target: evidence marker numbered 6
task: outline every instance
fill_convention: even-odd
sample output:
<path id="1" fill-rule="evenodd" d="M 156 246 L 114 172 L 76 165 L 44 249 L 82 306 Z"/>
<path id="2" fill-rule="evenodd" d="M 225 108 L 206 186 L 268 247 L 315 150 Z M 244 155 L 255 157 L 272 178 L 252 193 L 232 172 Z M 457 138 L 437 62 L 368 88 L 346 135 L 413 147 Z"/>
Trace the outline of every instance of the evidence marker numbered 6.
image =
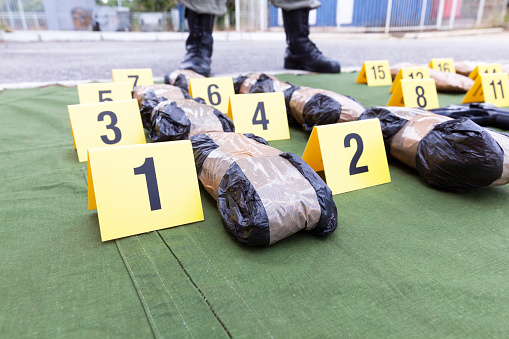
<path id="1" fill-rule="evenodd" d="M 121 101 L 111 101 L 99 103 L 74 105 L 69 105 L 68 109 L 71 127 L 78 155 L 79 162 L 87 161 L 87 148 L 94 148 L 121 145 L 144 144 L 146 141 L 142 125 L 137 102 L 135 99 Z"/>

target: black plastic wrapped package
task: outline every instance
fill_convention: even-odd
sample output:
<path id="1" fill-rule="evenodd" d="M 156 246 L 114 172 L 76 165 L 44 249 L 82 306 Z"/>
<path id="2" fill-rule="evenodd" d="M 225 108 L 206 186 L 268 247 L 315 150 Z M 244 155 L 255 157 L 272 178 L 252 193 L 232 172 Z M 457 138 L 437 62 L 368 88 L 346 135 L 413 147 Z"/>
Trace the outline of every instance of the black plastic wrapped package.
<path id="1" fill-rule="evenodd" d="M 400 161 L 416 169 L 424 180 L 432 186 L 443 189 L 457 191 L 489 186 L 506 184 L 508 180 L 506 176 L 507 168 L 508 137 L 485 129 L 465 118 L 453 119 L 431 113 L 422 109 L 398 107 L 375 107 L 367 110 L 361 115 L 360 119 L 379 118 L 387 152 Z"/>
<path id="2" fill-rule="evenodd" d="M 191 97 L 186 90 L 178 87 L 166 84 L 155 84 L 151 85 L 145 85 L 136 87 L 133 92 L 133 98 L 137 100 L 140 107 L 142 103 L 145 99 L 152 99 L 158 97 L 163 97 L 168 100 L 191 99 Z"/>
<path id="3" fill-rule="evenodd" d="M 191 70 L 176 70 L 166 75 L 164 79 L 164 83 L 167 84 L 182 88 L 189 93 L 190 79 L 197 78 L 204 78 L 204 76 Z"/>
<path id="4" fill-rule="evenodd" d="M 213 132 L 234 132 L 234 127 L 233 122 L 225 115 L 218 110 L 210 106 L 188 99 L 169 101 L 158 98 L 144 100 L 140 111 L 144 125 L 147 125 L 150 121 L 149 136 L 153 142 L 162 141 L 182 140 L 199 134 Z M 149 118 L 148 113 L 150 105 L 154 105 Z"/>
<path id="5" fill-rule="evenodd" d="M 253 246 L 267 246 L 303 230 L 319 235 L 329 235 L 337 228 L 337 213 L 331 191 L 319 176 L 301 159 L 294 155 L 282 152 L 242 134 L 215 132 L 191 137 L 199 179 L 207 191 L 216 199 L 224 226 L 238 241 Z"/>

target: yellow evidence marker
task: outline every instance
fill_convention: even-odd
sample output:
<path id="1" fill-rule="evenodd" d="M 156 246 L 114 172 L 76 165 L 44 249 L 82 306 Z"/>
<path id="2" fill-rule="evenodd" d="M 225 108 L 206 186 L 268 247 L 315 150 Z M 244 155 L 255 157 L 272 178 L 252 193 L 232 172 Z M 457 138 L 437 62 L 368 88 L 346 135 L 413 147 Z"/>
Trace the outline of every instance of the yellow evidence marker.
<path id="1" fill-rule="evenodd" d="M 79 162 L 83 162 L 87 160 L 87 148 L 94 148 L 120 145 L 143 144 L 146 142 L 138 106 L 137 101 L 134 99 L 123 101 L 117 101 L 77 105 L 69 105 L 68 109 L 71 127 L 77 150 Z"/>
<path id="2" fill-rule="evenodd" d="M 78 84 L 77 87 L 79 99 L 79 104 L 85 104 L 109 101 L 113 101 L 126 100 L 132 99 L 131 89 L 132 89 L 128 82 L 113 82 L 109 83 L 98 83 Z"/>
<path id="3" fill-rule="evenodd" d="M 469 75 L 469 78 L 476 80 L 476 78 L 481 74 L 494 73 L 503 73 L 502 69 L 501 64 L 489 64 L 485 65 L 480 65 L 475 68 Z"/>
<path id="4" fill-rule="evenodd" d="M 452 58 L 432 58 L 429 64 L 429 67 L 437 71 L 456 73 L 454 63 L 454 59 Z"/>
<path id="5" fill-rule="evenodd" d="M 404 79 L 408 79 L 412 80 L 417 79 L 425 79 L 430 78 L 429 73 L 429 68 L 427 67 L 404 67 L 399 70 L 399 71 L 396 76 L 389 92 L 392 93 L 395 89 L 400 81 Z"/>
<path id="6" fill-rule="evenodd" d="M 190 79 L 190 86 L 189 93 L 194 98 L 203 98 L 207 104 L 226 114 L 228 107 L 228 101 L 230 96 L 235 94 L 232 77 L 213 77 L 211 78 L 194 78 Z"/>
<path id="7" fill-rule="evenodd" d="M 150 69 L 112 69 L 112 78 L 113 82 L 129 82 L 131 85 L 131 91 L 136 87 L 144 85 L 150 85 L 154 84 L 152 70 Z"/>
<path id="8" fill-rule="evenodd" d="M 475 80 L 474 84 L 466 94 L 461 103 L 484 102 L 494 104 L 495 106 L 502 107 L 509 106 L 509 75 L 506 73 L 481 73 Z"/>
<path id="9" fill-rule="evenodd" d="M 428 78 L 430 79 L 424 79 L 412 80 L 406 79 L 400 80 L 390 98 L 387 106 L 392 106 L 413 107 L 426 109 L 437 108 L 439 107 L 437 92 L 434 79 Z"/>
<path id="10" fill-rule="evenodd" d="M 382 184 L 387 183 L 391 181 L 380 123 L 378 118 L 358 121 L 318 126 L 314 127 L 307 144 L 302 158 L 317 172 L 323 170 L 326 178 L 327 185 L 331 188 L 333 195 Z"/>
<path id="11" fill-rule="evenodd" d="M 289 129 L 285 103 L 284 94 L 280 92 L 275 93 L 241 94 L 230 96 L 228 111 L 228 116 L 234 121 L 236 133 L 251 133 L 262 137 L 268 141 L 277 140 L 290 139 Z"/>
<path id="12" fill-rule="evenodd" d="M 367 83 L 368 86 L 383 86 L 392 84 L 392 79 L 390 71 L 389 62 L 386 60 L 377 60 L 375 61 L 365 61 L 359 74 L 357 78 L 356 83 Z"/>
<path id="13" fill-rule="evenodd" d="M 186 140 L 139 145 L 121 146 L 106 148 L 91 148 L 88 152 L 88 210 L 97 209 L 102 241 L 110 240 L 151 231 L 200 221 L 204 219 L 191 142 Z"/>

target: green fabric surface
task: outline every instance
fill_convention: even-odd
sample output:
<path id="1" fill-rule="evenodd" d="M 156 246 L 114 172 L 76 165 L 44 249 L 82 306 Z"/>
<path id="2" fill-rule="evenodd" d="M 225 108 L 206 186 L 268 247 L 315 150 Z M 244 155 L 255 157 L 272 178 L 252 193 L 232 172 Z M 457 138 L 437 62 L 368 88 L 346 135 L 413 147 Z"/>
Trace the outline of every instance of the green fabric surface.
<path id="1" fill-rule="evenodd" d="M 0 310 L 0 336 L 75 337 L 191 337 L 278 338 L 301 337 L 413 337 L 417 338 L 470 337 L 505 337 L 509 335 L 509 263 L 508 226 L 509 187 L 503 186 L 458 193 L 445 192 L 428 187 L 413 169 L 389 158 L 391 183 L 333 196 L 338 210 L 338 230 L 324 239 L 301 232 L 266 248 L 252 248 L 241 245 L 224 229 L 214 200 L 201 188 L 205 221 L 104 243 L 100 241 L 97 213 L 87 211 L 86 166 L 78 162 L 73 147 L 66 106 L 77 102 L 77 90 L 53 86 L 40 89 L 3 91 L 0 95 L 0 213 L 2 242 L 0 272 L 1 305 Z M 354 97 L 367 107 L 386 104 L 389 99 L 388 87 L 371 87 L 354 83 L 358 73 L 333 75 L 282 75 L 278 77 L 295 85 L 325 88 Z M 302 156 L 309 134 L 292 126 L 290 140 L 269 142 L 276 148 Z M 463 95 L 438 95 L 441 106 L 460 102 Z"/>

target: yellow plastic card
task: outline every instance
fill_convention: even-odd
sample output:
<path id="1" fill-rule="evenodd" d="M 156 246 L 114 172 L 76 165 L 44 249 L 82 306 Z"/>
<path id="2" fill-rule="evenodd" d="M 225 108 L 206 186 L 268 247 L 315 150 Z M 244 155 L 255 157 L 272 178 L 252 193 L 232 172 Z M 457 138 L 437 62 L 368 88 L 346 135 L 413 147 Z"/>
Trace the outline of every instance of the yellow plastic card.
<path id="1" fill-rule="evenodd" d="M 107 148 L 91 148 L 88 153 L 89 175 L 88 185 L 89 195 L 89 209 L 97 208 L 102 241 L 110 240 L 160 229 L 186 224 L 203 220 L 203 212 L 196 173 L 193 153 L 190 140 L 185 140 L 141 145 L 122 146 Z"/>
<path id="2" fill-rule="evenodd" d="M 211 78 L 196 78 L 190 79 L 190 95 L 194 98 L 203 98 L 207 104 L 214 107 L 223 113 L 227 112 L 228 108 L 228 100 L 230 96 L 235 94 L 233 85 L 233 81 L 231 77 L 215 77 Z"/>
<path id="3" fill-rule="evenodd" d="M 503 73 L 502 69 L 501 64 L 490 64 L 486 65 L 480 65 L 475 68 L 469 75 L 469 79 L 470 78 L 474 80 L 478 77 L 479 74 L 500 73 Z"/>
<path id="4" fill-rule="evenodd" d="M 447 72 L 456 73 L 454 63 L 454 59 L 452 58 L 432 58 L 429 64 L 429 67 L 435 70 L 440 71 Z"/>
<path id="5" fill-rule="evenodd" d="M 398 83 L 403 79 L 421 79 L 430 78 L 429 73 L 429 68 L 427 67 L 405 67 L 400 69 L 395 78 L 390 90 L 390 93 L 394 93 L 393 92 L 397 86 Z"/>
<path id="6" fill-rule="evenodd" d="M 360 72 L 356 81 L 356 83 L 367 83 L 368 86 L 383 86 L 392 84 L 392 79 L 390 71 L 389 62 L 386 60 L 377 60 L 375 61 L 365 61 Z"/>
<path id="7" fill-rule="evenodd" d="M 87 149 L 91 148 L 121 145 L 145 144 L 145 136 L 142 125 L 137 100 L 131 99 L 124 101 L 117 101 L 78 105 L 69 105 L 68 109 L 71 127 L 77 150 L 79 162 L 87 161 Z"/>
<path id="8" fill-rule="evenodd" d="M 388 106 L 416 107 L 425 109 L 438 108 L 439 106 L 436 87 L 434 79 L 428 78 L 430 79 L 417 79 L 419 80 L 404 79 L 399 81 L 387 105 Z"/>
<path id="9" fill-rule="evenodd" d="M 476 79 L 473 86 L 471 88 L 466 94 L 461 103 L 484 102 L 494 104 L 495 106 L 502 107 L 509 106 L 509 75 L 506 73 L 487 73 L 489 74 L 481 73 Z"/>
<path id="10" fill-rule="evenodd" d="M 284 95 L 280 91 L 275 93 L 243 94 L 230 96 L 228 111 L 228 116 L 234 121 L 236 133 L 253 133 L 264 138 L 269 141 L 287 139 L 291 138 L 290 137 Z"/>
<path id="11" fill-rule="evenodd" d="M 319 126 L 314 127 L 302 157 L 315 171 L 324 171 L 327 183 L 334 195 L 386 183 L 391 181 L 379 119 L 370 119 L 359 121 Z"/>
<path id="12" fill-rule="evenodd" d="M 150 85 L 154 84 L 152 70 L 150 69 L 112 69 L 112 78 L 113 82 L 127 82 L 131 84 L 131 90 L 138 86 L 146 85 Z"/>
<path id="13" fill-rule="evenodd" d="M 77 86 L 80 104 L 96 103 L 99 102 L 112 101 L 127 100 L 132 99 L 131 89 L 133 89 L 128 82 L 117 82 L 115 83 L 100 83 L 78 84 Z"/>

